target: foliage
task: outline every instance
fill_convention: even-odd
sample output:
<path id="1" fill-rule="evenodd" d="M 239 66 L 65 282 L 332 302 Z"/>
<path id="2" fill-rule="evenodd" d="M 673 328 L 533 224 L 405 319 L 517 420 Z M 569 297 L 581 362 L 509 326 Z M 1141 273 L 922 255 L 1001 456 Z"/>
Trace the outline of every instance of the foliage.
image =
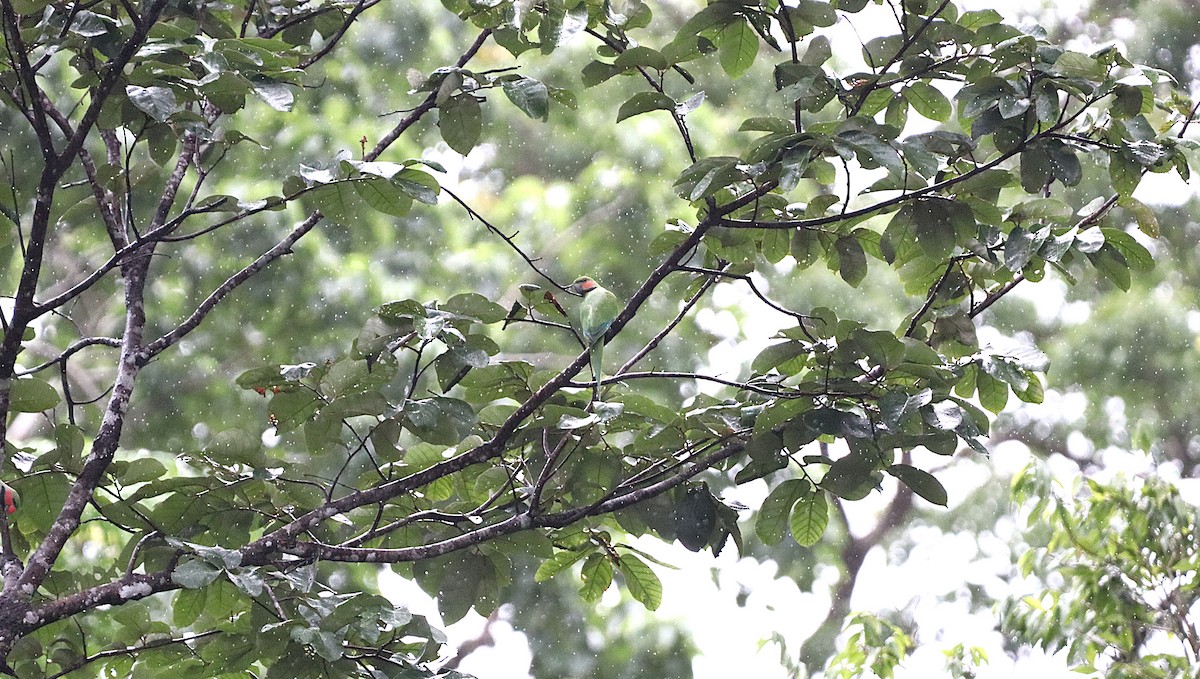
<path id="1" fill-rule="evenodd" d="M 830 664 L 825 676 L 835 679 L 852 679 L 865 676 L 873 676 L 888 679 L 894 676 L 894 671 L 913 646 L 913 639 L 901 628 L 887 621 L 868 614 L 857 614 L 849 621 L 847 626 L 851 633 L 843 649 L 830 660 Z"/>
<path id="2" fill-rule="evenodd" d="M 578 575 L 580 597 L 594 602 L 615 584 L 652 611 L 661 603 L 660 565 L 628 538 L 649 533 L 696 551 L 743 547 L 738 505 L 720 498 L 721 487 L 767 481 L 772 488 L 753 525 L 761 542 L 820 543 L 833 504 L 862 499 L 893 479 L 930 503 L 946 505 L 947 488 L 912 459 L 914 449 L 952 456 L 962 444 L 983 454 L 991 417 L 1011 401 L 1040 402 L 1047 359 L 1033 346 L 980 347 L 975 321 L 1022 282 L 1093 271 L 1123 290 L 1152 263 L 1145 242 L 1159 234 L 1154 214 L 1131 195 L 1146 172 L 1190 174 L 1184 129 L 1192 112 L 1163 71 L 1130 63 L 1117 49 L 1078 53 L 1005 24 L 995 11 L 960 12 L 950 1 L 893 4 L 895 31 L 862 44 L 862 71 L 836 60 L 828 28 L 878 8 L 862 0 L 745 3 L 718 0 L 679 20 L 642 2 L 444 2 L 472 33 L 455 64 L 409 78 L 419 102 L 378 138 L 261 179 L 238 167 L 268 150 L 247 131 L 250 117 L 338 97 L 318 68 L 375 3 L 58 5 L 32 0 L 1 0 L 7 59 L 0 63 L 4 102 L 8 176 L 0 208 L 10 227 L 4 280 L 11 290 L 0 351 L 0 411 L 46 414 L 46 446 L 1 432 L 22 509 L 4 526 L 4 589 L 0 596 L 0 655 L 18 676 L 64 673 L 98 663 L 111 674 L 154 674 L 164 667 L 213 674 L 265 668 L 267 676 L 430 676 L 443 637 L 424 619 L 347 583 L 366 564 L 389 564 L 436 596 L 445 621 L 497 608 L 520 556 L 540 559 L 535 580 Z M 485 144 L 503 101 L 538 123 L 597 113 L 620 131 L 659 118 L 677 132 L 677 149 L 653 182 L 673 191 L 666 228 L 642 224 L 625 305 L 606 335 L 615 348 L 595 400 L 588 380 L 575 380 L 589 357 L 521 359 L 509 347 L 569 345 L 567 273 L 543 260 L 537 245 L 459 196 L 447 166 L 423 155 L 419 124 L 435 111 L 441 141 L 464 156 Z M 187 359 L 216 316 L 320 234 L 352 244 L 382 218 L 403 226 L 397 250 L 422 253 L 421 214 L 444 202 L 468 212 L 528 273 L 514 299 L 452 277 L 431 286 L 438 294 L 341 309 L 365 322 L 336 355 L 307 346 L 285 361 L 245 360 L 236 395 L 210 407 L 254 414 L 207 437 L 202 449 L 175 450 L 137 422 L 135 389 L 171 354 Z M 746 362 L 741 377 L 716 376 L 664 346 L 683 321 L 715 307 L 712 290 L 733 286 L 745 304 L 787 318 L 785 327 Z M 894 280 L 907 296 L 908 315 L 894 328 L 797 294 L 822 265 L 851 286 Z M 596 50 L 568 79 L 532 78 L 523 63 L 593 45 Z M 719 91 L 745 78 L 773 91 L 753 117 L 719 105 Z M 80 396 L 79 354 L 104 365 L 112 392 L 95 402 Z M 693 119 L 721 115 L 744 143 L 694 137 Z M 1094 172 L 1110 185 L 1092 196 L 1068 192 Z M 876 651 L 886 635 L 865 623 L 861 639 Z M 53 347 L 49 361 L 29 361 L 35 342 Z M 206 281 L 178 296 L 170 285 L 179 280 Z M 260 317 L 271 303 L 261 300 L 237 318 Z M 217 256 L 230 274 L 198 271 Z M 121 604 L 109 625 L 99 607 Z"/>
<path id="3" fill-rule="evenodd" d="M 1200 638 L 1192 614 L 1197 597 L 1197 507 L 1183 500 L 1177 487 L 1154 477 L 1104 484 L 1085 478 L 1068 496 L 1057 489 L 1044 468 L 1029 468 L 1014 481 L 1014 495 L 1025 504 L 1029 522 L 1044 539 L 1023 555 L 1020 565 L 1023 576 L 1036 575 L 1045 583 L 1053 576 L 1062 578 L 1062 583 L 1004 605 L 1003 628 L 1019 642 L 1055 651 L 1064 649 L 1079 673 L 1115 677 L 1194 677 L 1200 652 Z"/>

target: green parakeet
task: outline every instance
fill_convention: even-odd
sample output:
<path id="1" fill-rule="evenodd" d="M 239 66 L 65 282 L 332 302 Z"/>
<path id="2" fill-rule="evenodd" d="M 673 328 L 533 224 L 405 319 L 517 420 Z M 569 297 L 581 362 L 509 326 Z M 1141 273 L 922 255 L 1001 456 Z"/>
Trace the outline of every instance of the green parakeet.
<path id="1" fill-rule="evenodd" d="M 602 360 L 605 336 L 612 323 L 624 307 L 613 293 L 601 286 L 588 276 L 579 276 L 570 287 L 571 291 L 584 297 L 577 307 L 576 326 L 589 350 L 591 367 L 595 381 L 594 398 L 599 399 L 602 370 Z"/>

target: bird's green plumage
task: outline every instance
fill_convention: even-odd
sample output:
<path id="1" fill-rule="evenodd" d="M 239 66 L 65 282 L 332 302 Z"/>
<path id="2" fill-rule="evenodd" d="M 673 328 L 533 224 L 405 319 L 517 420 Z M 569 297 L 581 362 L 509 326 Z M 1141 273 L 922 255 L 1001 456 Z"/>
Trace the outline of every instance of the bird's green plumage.
<path id="1" fill-rule="evenodd" d="M 595 381 L 595 395 L 598 399 L 602 372 L 602 361 L 605 335 L 624 306 L 612 292 L 599 285 L 591 277 L 581 276 L 574 281 L 571 290 L 584 297 L 577 307 L 577 328 L 589 350 L 591 366 Z"/>

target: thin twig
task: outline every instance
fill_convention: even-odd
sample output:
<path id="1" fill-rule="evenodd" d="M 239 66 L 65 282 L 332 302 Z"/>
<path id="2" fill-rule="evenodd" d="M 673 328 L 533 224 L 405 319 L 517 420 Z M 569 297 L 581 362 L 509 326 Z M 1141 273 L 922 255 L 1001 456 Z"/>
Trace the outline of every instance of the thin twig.
<path id="1" fill-rule="evenodd" d="M 538 259 L 532 257 L 522 250 L 514 241 L 515 236 L 510 236 L 491 223 L 456 194 L 443 186 L 442 191 L 448 195 L 464 209 L 470 217 L 477 220 L 484 225 L 486 229 L 502 239 L 506 244 L 524 260 L 529 268 L 556 288 L 565 292 L 568 288 L 555 281 L 551 276 L 540 268 L 537 264 Z"/>
<path id="2" fill-rule="evenodd" d="M 678 326 L 695 305 L 719 279 L 718 275 L 709 274 L 707 278 L 701 286 L 685 303 L 675 317 L 644 346 L 622 365 L 616 372 L 617 377 L 627 372 L 658 346 L 673 329 Z"/>

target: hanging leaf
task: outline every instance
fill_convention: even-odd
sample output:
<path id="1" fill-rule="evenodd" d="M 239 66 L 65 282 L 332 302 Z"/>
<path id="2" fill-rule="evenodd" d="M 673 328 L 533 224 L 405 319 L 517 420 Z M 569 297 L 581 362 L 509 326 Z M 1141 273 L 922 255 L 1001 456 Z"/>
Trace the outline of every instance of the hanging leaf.
<path id="1" fill-rule="evenodd" d="M 173 114 L 181 110 L 181 106 L 177 103 L 175 95 L 171 89 L 159 86 L 144 87 L 129 85 L 124 88 L 130 101 L 139 109 L 159 122 L 164 122 Z"/>
<path id="2" fill-rule="evenodd" d="M 888 473 L 894 476 L 920 496 L 930 502 L 944 507 L 947 506 L 948 498 L 946 490 L 934 476 L 923 470 L 906 464 L 893 464 L 887 468 Z"/>

